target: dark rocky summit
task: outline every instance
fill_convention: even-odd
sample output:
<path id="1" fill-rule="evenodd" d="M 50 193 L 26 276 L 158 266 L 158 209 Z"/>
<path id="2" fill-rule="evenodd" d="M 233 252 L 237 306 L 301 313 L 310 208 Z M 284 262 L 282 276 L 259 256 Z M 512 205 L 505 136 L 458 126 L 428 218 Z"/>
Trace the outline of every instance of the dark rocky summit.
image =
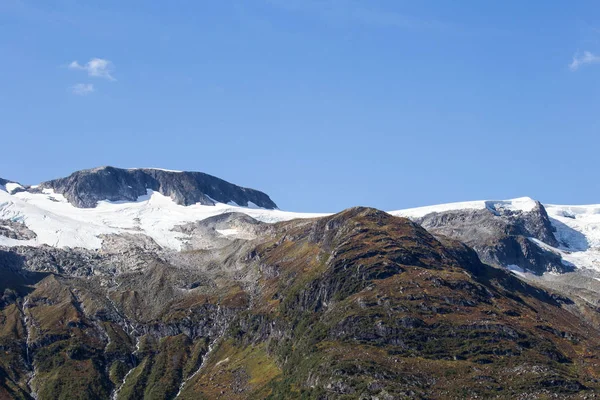
<path id="1" fill-rule="evenodd" d="M 558 254 L 544 249 L 533 242 L 531 238 L 536 239 L 552 247 L 557 247 L 558 243 L 554 235 L 554 230 L 545 209 L 541 203 L 536 202 L 536 206 L 529 212 L 511 210 L 495 207 L 491 202 L 487 208 L 479 210 L 455 210 L 444 212 L 435 212 L 414 220 L 433 234 L 447 236 L 465 243 L 474 249 L 485 263 L 500 266 L 505 266 L 515 265 L 538 274 L 546 272 L 566 272 L 572 270 L 572 266 L 563 263 L 561 258 Z"/>
<path id="2" fill-rule="evenodd" d="M 277 208 L 276 204 L 265 193 L 252 189 L 240 187 L 213 176 L 199 172 L 178 172 L 155 169 L 123 169 L 111 167 L 102 167 L 93 169 L 76 172 L 67 177 L 44 182 L 40 185 L 39 189 L 49 188 L 60 194 L 64 195 L 69 202 L 77 207 L 84 208 L 92 208 L 96 206 L 98 201 L 104 200 L 115 201 L 136 201 L 139 197 L 147 194 L 147 190 L 155 191 L 170 197 L 178 204 L 187 206 L 198 203 L 205 205 L 214 205 L 215 201 L 225 203 L 234 202 L 241 206 L 248 206 L 250 202 L 262 208 L 271 209 Z"/>

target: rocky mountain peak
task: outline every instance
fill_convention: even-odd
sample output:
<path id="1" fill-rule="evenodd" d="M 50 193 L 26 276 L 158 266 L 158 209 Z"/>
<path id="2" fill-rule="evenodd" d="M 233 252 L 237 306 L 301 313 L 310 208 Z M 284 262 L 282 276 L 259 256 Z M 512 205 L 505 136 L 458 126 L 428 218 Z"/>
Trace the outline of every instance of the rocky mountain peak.
<path id="1" fill-rule="evenodd" d="M 549 271 L 565 272 L 571 268 L 564 264 L 558 255 L 536 245 L 532 240 L 536 240 L 553 247 L 558 247 L 558 242 L 554 234 L 554 229 L 545 208 L 540 202 L 526 198 L 516 200 L 516 202 L 528 202 L 528 206 L 520 209 L 502 204 L 505 202 L 486 202 L 486 207 L 481 209 L 460 209 L 437 212 L 432 212 L 414 220 L 433 234 L 447 236 L 461 241 L 467 244 L 477 251 L 482 260 L 487 263 L 504 266 L 519 265 L 530 271 L 540 274 Z"/>
<path id="2" fill-rule="evenodd" d="M 276 204 L 264 193 L 256 190 L 238 186 L 218 178 L 201 172 L 175 171 L 145 168 L 135 169 L 124 169 L 108 166 L 86 170 L 78 171 L 67 177 L 44 182 L 38 186 L 42 189 L 52 189 L 57 193 L 62 194 L 73 205 L 80 208 L 94 208 L 98 201 L 104 200 L 115 201 L 135 201 L 141 196 L 146 195 L 148 190 L 154 191 L 170 197 L 178 204 L 186 206 L 198 203 L 205 205 L 213 205 L 217 202 L 226 203 L 234 203 L 241 206 L 250 206 L 254 205 L 262 208 L 273 209 L 277 208 Z"/>

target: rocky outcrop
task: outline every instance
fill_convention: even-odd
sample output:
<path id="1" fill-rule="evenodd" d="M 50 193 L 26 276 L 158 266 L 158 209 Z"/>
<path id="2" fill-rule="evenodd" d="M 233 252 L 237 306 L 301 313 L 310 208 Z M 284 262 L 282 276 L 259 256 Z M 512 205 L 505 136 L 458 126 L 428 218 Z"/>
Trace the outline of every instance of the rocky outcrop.
<path id="1" fill-rule="evenodd" d="M 443 212 L 434 212 L 414 220 L 429 231 L 437 235 L 443 235 L 463 242 L 475 249 L 484 262 L 500 266 L 509 266 L 514 265 L 538 274 L 546 272 L 564 272 L 572 270 L 572 266 L 563 263 L 560 256 L 542 248 L 533 243 L 530 238 L 536 239 L 553 247 L 557 247 L 558 243 L 554 235 L 554 230 L 545 209 L 541 203 L 537 202 L 535 206 L 531 211 L 518 211 L 495 207 L 492 202 L 484 209 L 455 210 Z"/>
<path id="2" fill-rule="evenodd" d="M 123 169 L 111 167 L 103 167 L 75 172 L 67 177 L 41 183 L 37 190 L 48 188 L 64 196 L 74 206 L 82 208 L 92 208 L 96 206 L 98 201 L 104 200 L 115 201 L 135 201 L 141 196 L 146 195 L 149 189 L 170 197 L 178 204 L 187 206 L 198 203 L 204 205 L 214 205 L 215 201 L 223 203 L 234 202 L 241 206 L 248 206 L 252 204 L 262 208 L 273 209 L 278 207 L 265 193 L 252 189 L 240 187 L 213 176 L 199 172 L 178 172 L 155 169 Z"/>
<path id="3" fill-rule="evenodd" d="M 224 247 L 230 244 L 232 240 L 240 239 L 247 240 L 254 239 L 260 235 L 264 234 L 273 229 L 271 225 L 258 221 L 248 215 L 240 213 L 225 213 L 198 221 L 176 226 L 172 230 L 183 234 L 190 239 L 183 240 L 183 249 L 187 250 L 210 249 L 215 249 Z"/>
<path id="4" fill-rule="evenodd" d="M 12 239 L 21 240 L 25 240 L 34 239 L 37 235 L 24 224 L 24 223 L 6 219 L 0 219 L 0 236 L 4 236 Z"/>

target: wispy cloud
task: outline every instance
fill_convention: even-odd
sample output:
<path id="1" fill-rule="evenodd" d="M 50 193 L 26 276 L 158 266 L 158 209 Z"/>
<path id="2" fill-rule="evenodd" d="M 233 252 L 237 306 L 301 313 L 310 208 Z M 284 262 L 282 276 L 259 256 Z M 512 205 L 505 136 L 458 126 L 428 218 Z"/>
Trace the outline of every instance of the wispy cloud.
<path id="1" fill-rule="evenodd" d="M 416 30 L 425 29 L 438 29 L 443 30 L 449 27 L 449 25 L 435 20 L 427 20 L 403 14 L 390 10 L 384 10 L 367 6 L 368 2 L 356 2 L 352 0 L 267 0 L 271 5 L 291 11 L 309 13 L 326 20 L 331 21 L 360 24 L 369 26 L 387 28 L 395 28 Z"/>
<path id="2" fill-rule="evenodd" d="M 75 85 L 70 88 L 72 93 L 76 95 L 84 96 L 92 93 L 96 90 L 95 89 L 93 84 L 88 84 L 80 83 Z"/>
<path id="3" fill-rule="evenodd" d="M 588 64 L 596 64 L 600 63 L 600 56 L 594 54 L 589 51 L 585 51 L 582 53 L 576 53 L 573 58 L 572 62 L 569 65 L 570 71 L 574 71 L 578 70 L 581 66 Z"/>
<path id="4" fill-rule="evenodd" d="M 85 64 L 81 65 L 78 61 L 74 61 L 69 64 L 68 68 L 72 70 L 82 70 L 87 72 L 89 76 L 103 78 L 113 81 L 117 80 L 111 75 L 114 70 L 114 66 L 112 62 L 108 60 L 99 58 L 93 58 Z"/>

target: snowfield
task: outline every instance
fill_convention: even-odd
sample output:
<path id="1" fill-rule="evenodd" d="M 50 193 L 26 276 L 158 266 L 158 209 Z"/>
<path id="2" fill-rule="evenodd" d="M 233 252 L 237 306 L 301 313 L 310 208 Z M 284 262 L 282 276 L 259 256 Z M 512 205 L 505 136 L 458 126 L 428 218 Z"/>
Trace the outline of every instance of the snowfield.
<path id="1" fill-rule="evenodd" d="M 171 198 L 149 190 L 146 196 L 140 196 L 136 202 L 118 202 L 102 201 L 94 208 L 87 209 L 74 207 L 61 195 L 47 189 L 40 193 L 19 192 L 12 195 L 4 191 L 0 191 L 0 220 L 10 220 L 23 223 L 38 235 L 34 240 L 15 240 L 0 235 L 0 244 L 5 246 L 28 245 L 36 246 L 44 244 L 59 247 L 81 247 L 91 249 L 101 248 L 102 240 L 99 236 L 104 234 L 139 233 L 148 235 L 163 247 L 177 250 L 181 249 L 182 241 L 187 239 L 186 235 L 172 230 L 175 226 L 204 219 L 213 216 L 229 212 L 241 212 L 263 222 L 275 222 L 297 218 L 308 218 L 320 216 L 324 214 L 296 213 L 262 209 L 253 205 L 249 208 L 218 203 L 214 206 L 206 206 L 198 204 L 187 206 L 178 205 Z"/>
<path id="2" fill-rule="evenodd" d="M 317 213 L 300 213 L 262 209 L 253 204 L 248 207 L 241 207 L 233 203 L 228 204 L 218 203 L 214 206 L 195 205 L 187 206 L 178 205 L 170 197 L 148 190 L 147 195 L 139 197 L 136 202 L 118 202 L 102 201 L 94 208 L 76 208 L 62 196 L 47 189 L 40 194 L 14 190 L 23 188 L 19 184 L 9 183 L 0 188 L 0 220 L 9 220 L 23 223 L 38 236 L 34 239 L 18 240 L 0 236 L 0 246 L 32 245 L 37 246 L 44 244 L 59 247 L 80 247 L 98 250 L 102 245 L 101 235 L 125 233 L 148 235 L 164 248 L 179 250 L 189 238 L 186 234 L 174 231 L 173 227 L 229 212 L 238 212 L 246 214 L 260 221 L 271 223 L 299 218 L 311 218 L 329 215 Z M 544 205 L 556 230 L 555 235 L 560 244 L 560 248 L 554 248 L 531 237 L 537 245 L 561 255 L 565 261 L 581 268 L 588 268 L 600 271 L 600 205 L 578 206 Z M 532 198 L 525 197 L 511 200 L 462 202 L 392 211 L 392 215 L 416 219 L 433 212 L 472 209 L 489 209 L 493 212 L 503 209 L 515 211 L 530 212 L 537 204 Z M 238 233 L 233 228 L 217 231 L 224 236 L 234 236 Z M 513 271 L 518 272 L 518 266 L 513 266 Z"/>
<path id="3" fill-rule="evenodd" d="M 554 227 L 556 228 L 555 236 L 561 245 L 558 250 L 565 261 L 569 262 L 578 267 L 593 269 L 600 271 L 600 205 L 576 206 L 554 205 L 545 205 L 546 209 Z"/>

